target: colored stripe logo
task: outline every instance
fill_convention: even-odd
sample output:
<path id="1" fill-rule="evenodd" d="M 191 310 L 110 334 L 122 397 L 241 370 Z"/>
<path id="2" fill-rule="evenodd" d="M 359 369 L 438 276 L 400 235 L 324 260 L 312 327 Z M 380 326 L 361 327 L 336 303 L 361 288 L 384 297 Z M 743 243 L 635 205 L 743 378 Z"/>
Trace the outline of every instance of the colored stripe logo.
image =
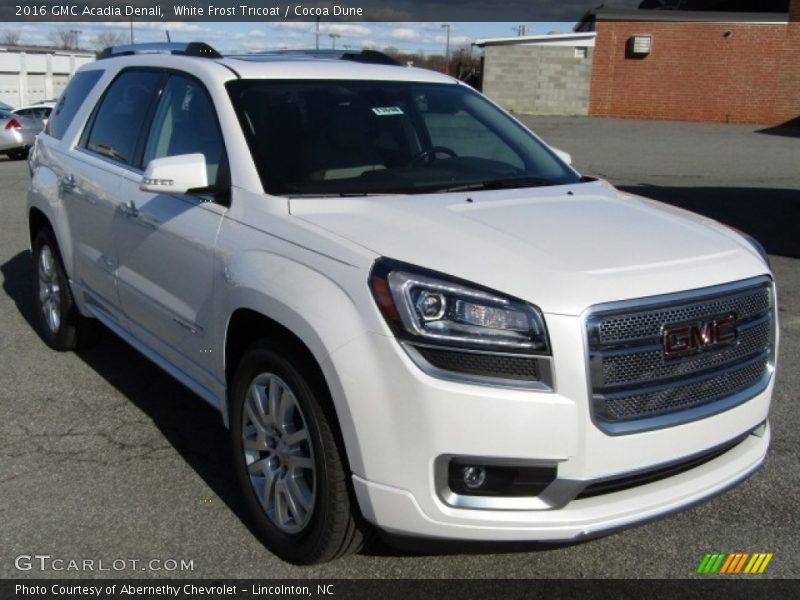
<path id="1" fill-rule="evenodd" d="M 740 552 L 738 553 L 706 553 L 696 571 L 698 574 L 725 574 L 729 575 L 742 574 L 762 574 L 773 557 L 773 553 L 752 553 Z"/>

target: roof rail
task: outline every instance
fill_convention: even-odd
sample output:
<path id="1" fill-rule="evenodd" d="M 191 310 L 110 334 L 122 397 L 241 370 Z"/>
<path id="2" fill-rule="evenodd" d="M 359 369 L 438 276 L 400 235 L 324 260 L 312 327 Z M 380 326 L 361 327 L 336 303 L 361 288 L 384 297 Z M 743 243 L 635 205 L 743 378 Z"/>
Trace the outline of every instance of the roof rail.
<path id="1" fill-rule="evenodd" d="M 250 55 L 278 56 L 304 56 L 312 58 L 324 58 L 337 60 L 347 60 L 362 63 L 401 66 L 401 64 L 393 58 L 385 53 L 373 50 L 327 50 L 323 49 L 319 50 L 315 49 L 287 49 L 283 50 L 271 50 L 263 52 L 255 52 Z"/>
<path id="2" fill-rule="evenodd" d="M 222 58 L 222 55 L 209 45 L 203 42 L 155 42 L 114 46 L 105 48 L 98 56 L 97 60 L 120 56 L 151 53 L 167 53 L 175 55 L 180 55 L 209 58 Z"/>
<path id="3" fill-rule="evenodd" d="M 375 64 L 382 64 L 400 66 L 402 64 L 389 55 L 379 51 L 365 49 L 355 53 L 351 52 L 347 52 L 341 56 L 341 59 L 364 63 Z"/>

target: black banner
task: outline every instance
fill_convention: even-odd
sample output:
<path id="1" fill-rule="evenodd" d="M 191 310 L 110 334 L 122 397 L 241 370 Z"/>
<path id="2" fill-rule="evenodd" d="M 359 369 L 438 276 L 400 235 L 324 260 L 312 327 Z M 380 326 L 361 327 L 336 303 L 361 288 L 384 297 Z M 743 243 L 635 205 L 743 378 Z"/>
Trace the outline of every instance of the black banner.
<path id="1" fill-rule="evenodd" d="M 615 600 L 638 600 L 723 598 L 729 600 L 796 598 L 800 592 L 798 580 L 760 580 L 742 577 L 733 577 L 719 580 L 486 580 L 160 580 L 0 580 L 0 597 L 4 600 L 30 599 L 35 600 L 98 599 L 102 600 L 159 599 L 191 600 L 212 598 L 216 600 L 269 598 L 274 599 L 311 598 L 316 600 L 341 599 L 420 600 L 430 598 L 439 600 L 494 599 L 554 600 L 580 598 L 609 598 Z"/>
<path id="2" fill-rule="evenodd" d="M 591 0 L 306 0 L 198 0 L 84 0 L 77 2 L 69 0 L 4 0 L 0 8 L 0 21 L 94 22 L 121 21 L 312 21 L 319 19 L 323 21 L 460 22 L 508 21 L 537 22 L 578 21 L 589 10 L 600 4 Z M 603 6 L 623 9 L 637 9 L 642 0 L 606 0 Z"/>

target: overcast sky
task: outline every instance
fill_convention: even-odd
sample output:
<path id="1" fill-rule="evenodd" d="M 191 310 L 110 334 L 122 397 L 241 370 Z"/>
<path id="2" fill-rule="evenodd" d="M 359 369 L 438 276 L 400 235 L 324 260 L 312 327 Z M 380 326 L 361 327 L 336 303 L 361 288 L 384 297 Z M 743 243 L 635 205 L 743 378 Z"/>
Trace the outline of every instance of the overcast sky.
<path id="1" fill-rule="evenodd" d="M 165 30 L 169 30 L 172 41 L 205 41 L 223 53 L 284 48 L 313 48 L 315 43 L 315 24 L 303 22 L 248 22 L 244 23 L 186 22 L 145 22 L 134 24 L 134 38 L 136 42 L 166 41 Z M 383 49 L 390 45 L 402 50 L 444 54 L 446 30 L 441 23 L 410 23 L 361 22 L 357 23 L 320 23 L 320 48 L 330 48 L 333 42 L 329 33 L 340 35 L 335 40 L 338 49 L 347 46 Z M 12 30 L 20 33 L 20 44 L 46 45 L 52 43 L 52 34 L 59 29 L 73 29 L 81 31 L 79 41 L 81 47 L 95 50 L 97 35 L 111 31 L 121 34 L 128 43 L 130 35 L 130 24 L 116 22 L 70 23 L 17 23 L 0 23 L 0 37 L 4 31 Z M 480 38 L 515 36 L 518 25 L 524 25 L 528 34 L 542 34 L 554 31 L 570 32 L 573 23 L 556 22 L 552 23 L 451 23 L 450 32 L 451 50 Z"/>

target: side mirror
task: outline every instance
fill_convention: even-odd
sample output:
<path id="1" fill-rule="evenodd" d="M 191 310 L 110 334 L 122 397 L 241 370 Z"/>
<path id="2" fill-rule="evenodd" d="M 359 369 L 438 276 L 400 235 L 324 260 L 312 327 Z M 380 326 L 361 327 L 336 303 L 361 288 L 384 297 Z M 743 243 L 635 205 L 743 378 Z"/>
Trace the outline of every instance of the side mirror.
<path id="1" fill-rule="evenodd" d="M 549 148 L 564 162 L 568 165 L 572 165 L 572 158 L 570 154 L 562 150 L 552 147 Z"/>
<path id="2" fill-rule="evenodd" d="M 205 156 L 200 153 L 194 153 L 153 159 L 148 164 L 139 187 L 143 191 L 156 193 L 175 194 L 184 194 L 193 189 L 199 189 L 208 187 L 208 182 Z"/>

